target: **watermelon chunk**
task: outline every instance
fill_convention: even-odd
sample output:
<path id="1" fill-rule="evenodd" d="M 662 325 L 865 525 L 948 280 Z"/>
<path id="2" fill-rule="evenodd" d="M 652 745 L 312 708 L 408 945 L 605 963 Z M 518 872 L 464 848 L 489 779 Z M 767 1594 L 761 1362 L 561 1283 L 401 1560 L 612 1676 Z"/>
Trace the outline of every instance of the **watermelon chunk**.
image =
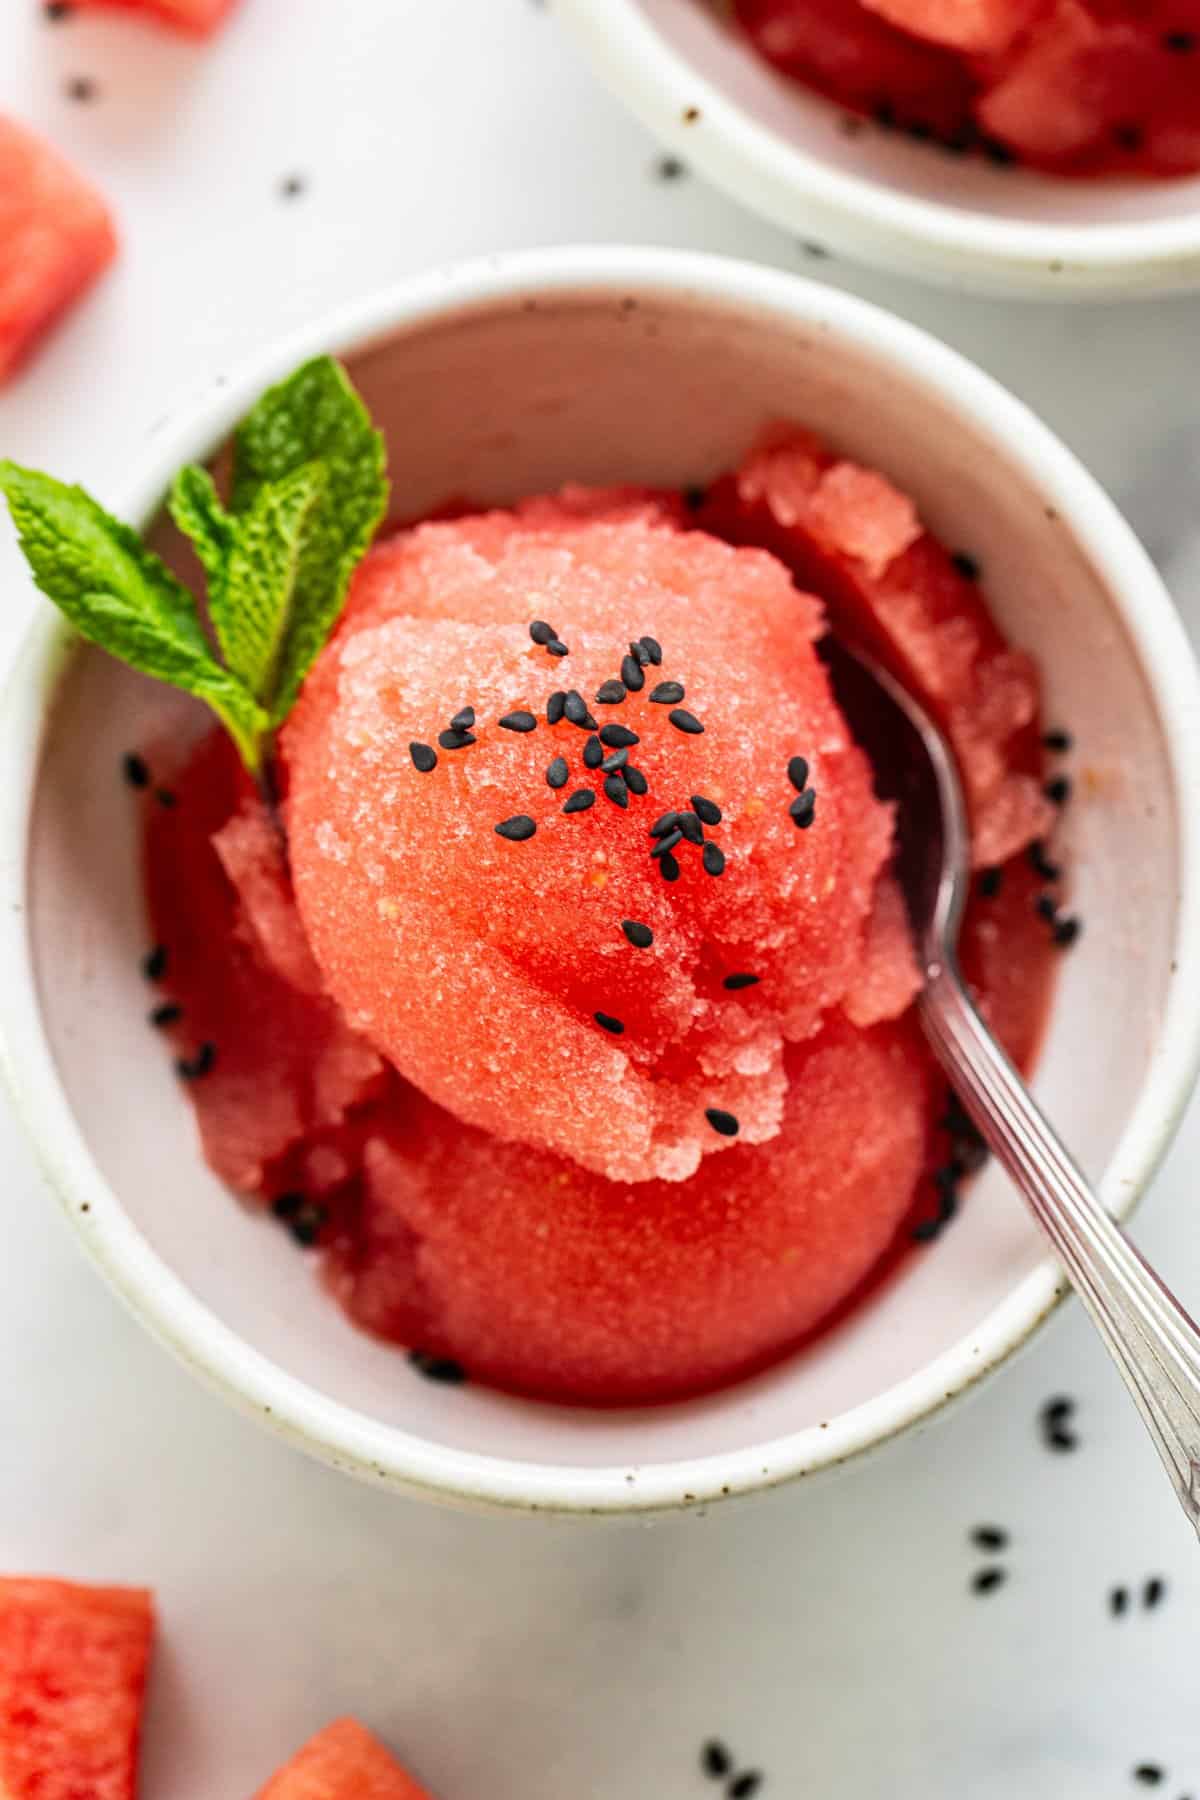
<path id="1" fill-rule="evenodd" d="M 115 256 L 117 242 L 112 219 L 102 198 L 51 145 L 16 121 L 0 113 L 0 383 L 26 358 L 38 338 L 83 294 Z"/>
<path id="2" fill-rule="evenodd" d="M 822 91 L 837 102 L 886 122 L 956 142 L 972 129 L 971 102 L 975 85 L 969 70 L 949 49 L 911 37 L 855 0 L 734 0 L 735 14 L 762 55 L 784 73 Z"/>
<path id="3" fill-rule="evenodd" d="M 403 1770 L 383 1744 L 354 1719 L 341 1718 L 317 1734 L 260 1789 L 254 1800 L 429 1800 L 428 1794 Z"/>
<path id="4" fill-rule="evenodd" d="M 71 0 L 74 6 L 130 11 L 193 36 L 206 36 L 213 33 L 238 4 L 238 0 Z"/>
<path id="5" fill-rule="evenodd" d="M 140 1724 L 153 1629 L 152 1597 L 145 1590 L 86 1586 L 48 1579 L 0 1578 L 0 1793 L 4 1800 L 133 1800 L 136 1791 Z"/>
<path id="6" fill-rule="evenodd" d="M 769 431 L 738 473 L 720 480 L 710 491 L 698 522 L 734 541 L 766 544 L 791 565 L 801 583 L 827 600 L 834 628 L 846 630 L 883 658 L 941 721 L 957 753 L 971 815 L 973 856 L 977 867 L 1001 864 L 1053 826 L 1053 808 L 1041 793 L 1037 676 L 1029 657 L 1005 644 L 992 621 L 978 585 L 919 523 L 910 503 L 879 475 L 846 462 L 810 435 L 786 425 Z"/>

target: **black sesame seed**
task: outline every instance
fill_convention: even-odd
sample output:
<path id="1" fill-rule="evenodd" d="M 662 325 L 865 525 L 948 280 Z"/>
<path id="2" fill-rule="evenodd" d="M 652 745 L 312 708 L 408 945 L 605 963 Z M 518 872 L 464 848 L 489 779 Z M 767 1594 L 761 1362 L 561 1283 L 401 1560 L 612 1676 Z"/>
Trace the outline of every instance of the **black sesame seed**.
<path id="1" fill-rule="evenodd" d="M 409 745 L 409 750 L 412 762 L 417 770 L 422 773 L 429 773 L 436 767 L 438 758 L 435 751 L 428 745 L 418 741 L 412 741 Z"/>
<path id="2" fill-rule="evenodd" d="M 931 126 L 923 121 L 914 121 L 904 127 L 908 136 L 918 142 L 927 142 L 931 140 L 934 134 Z"/>
<path id="3" fill-rule="evenodd" d="M 548 724 L 552 725 L 556 724 L 563 718 L 565 711 L 566 693 L 560 689 L 551 694 L 547 702 L 546 715 Z"/>
<path id="4" fill-rule="evenodd" d="M 677 811 L 672 810 L 662 814 L 650 828 L 649 835 L 653 837 L 660 837 L 676 829 L 679 815 Z"/>
<path id="5" fill-rule="evenodd" d="M 63 22 L 70 17 L 74 9 L 68 0 L 46 0 L 43 9 L 44 16 L 48 22 L 55 23 Z"/>
<path id="6" fill-rule="evenodd" d="M 1007 1578 L 1007 1573 L 1003 1568 L 996 1566 L 989 1566 L 977 1572 L 974 1576 L 971 1583 L 972 1590 L 978 1594 L 985 1594 L 993 1591 L 1003 1585 Z"/>
<path id="7" fill-rule="evenodd" d="M 183 1008 L 175 1002 L 166 1002 L 153 1009 L 149 1016 L 149 1021 L 156 1029 L 164 1029 L 179 1022 L 183 1016 Z"/>
<path id="8" fill-rule="evenodd" d="M 201 1079 L 210 1072 L 216 1061 L 217 1052 L 215 1044 L 210 1041 L 205 1041 L 191 1058 L 179 1058 L 175 1065 L 178 1076 L 185 1081 Z"/>
<path id="9" fill-rule="evenodd" d="M 703 1746 L 701 1754 L 701 1768 L 706 1775 L 713 1779 L 722 1779 L 732 1771 L 732 1758 L 726 1747 L 719 1740 L 711 1740 Z"/>
<path id="10" fill-rule="evenodd" d="M 1042 840 L 1036 840 L 1028 847 L 1027 856 L 1029 864 L 1042 880 L 1049 882 L 1056 882 L 1061 879 L 1062 871 L 1061 867 L 1049 858 L 1045 844 Z"/>
<path id="11" fill-rule="evenodd" d="M 88 103 L 97 97 L 98 89 L 96 82 L 88 76 L 78 76 L 71 79 L 66 86 L 66 93 L 71 100 L 81 103 Z"/>
<path id="12" fill-rule="evenodd" d="M 931 1243 L 939 1237 L 946 1221 L 939 1215 L 918 1222 L 912 1229 L 911 1235 L 914 1242 L 921 1243 Z"/>
<path id="13" fill-rule="evenodd" d="M 1062 1427 L 1054 1427 L 1048 1434 L 1046 1440 L 1048 1446 L 1057 1452 L 1062 1453 L 1074 1451 L 1078 1446 L 1078 1440 L 1074 1433 Z"/>
<path id="14" fill-rule="evenodd" d="M 714 826 L 720 823 L 723 815 L 721 809 L 715 802 L 700 795 L 693 795 L 690 800 L 690 804 L 694 812 L 705 825 Z"/>
<path id="15" fill-rule="evenodd" d="M 953 553 L 950 560 L 957 572 L 969 581 L 974 582 L 980 580 L 981 566 L 977 559 L 968 553 L 960 550 Z"/>
<path id="16" fill-rule="evenodd" d="M 328 1220 L 328 1210 L 319 1203 L 303 1199 L 301 1205 L 287 1221 L 289 1232 L 296 1243 L 304 1248 L 311 1248 L 317 1244 L 322 1230 Z"/>
<path id="17" fill-rule="evenodd" d="M 1057 917 L 1057 903 L 1052 895 L 1042 893 L 1037 896 L 1034 903 L 1034 910 L 1039 917 L 1053 924 Z"/>
<path id="18" fill-rule="evenodd" d="M 279 184 L 279 192 L 282 197 L 289 200 L 300 197 L 305 192 L 307 185 L 305 178 L 297 173 L 291 173 L 283 178 Z"/>
<path id="19" fill-rule="evenodd" d="M 1128 1608 L 1129 1600 L 1128 1590 L 1121 1585 L 1111 1590 L 1109 1597 L 1109 1610 L 1114 1617 L 1119 1617 L 1124 1615 Z"/>
<path id="20" fill-rule="evenodd" d="M 935 1169 L 932 1178 L 934 1187 L 941 1192 L 949 1192 L 954 1190 L 962 1180 L 966 1172 L 964 1166 L 955 1159 Z"/>
<path id="21" fill-rule="evenodd" d="M 532 838 L 536 831 L 536 822 L 527 815 L 517 814 L 499 823 L 494 828 L 496 834 L 510 841 L 521 842 Z"/>
<path id="22" fill-rule="evenodd" d="M 558 638 L 552 640 L 545 646 L 547 653 L 556 658 L 566 657 L 569 653 L 569 647 Z"/>
<path id="23" fill-rule="evenodd" d="M 1076 1409 L 1076 1403 L 1074 1399 L 1064 1396 L 1056 1396 L 1043 1405 L 1040 1416 L 1046 1424 L 1059 1424 L 1071 1417 Z"/>
<path id="24" fill-rule="evenodd" d="M 1071 784 L 1069 778 L 1063 776 L 1059 776 L 1046 783 L 1043 790 L 1047 798 L 1055 805 L 1061 807 L 1067 803 L 1071 792 Z"/>
<path id="25" fill-rule="evenodd" d="M 981 141 L 982 150 L 987 159 L 997 165 L 1002 166 L 1011 165 L 1017 161 L 1016 153 L 1006 144 L 998 140 L 984 137 Z"/>
<path id="26" fill-rule="evenodd" d="M 659 861 L 660 874 L 665 881 L 673 883 L 678 880 L 680 873 L 680 865 L 672 853 L 664 853 Z"/>
<path id="27" fill-rule="evenodd" d="M 1003 883 L 1004 873 L 1002 866 L 994 866 L 981 871 L 977 879 L 977 891 L 981 897 L 989 899 L 994 898 L 1000 893 Z"/>
<path id="28" fill-rule="evenodd" d="M 736 1116 L 729 1112 L 718 1108 L 708 1108 L 705 1112 L 705 1116 L 709 1124 L 719 1135 L 731 1137 L 738 1135 L 740 1128 L 739 1122 Z"/>
<path id="29" fill-rule="evenodd" d="M 1009 1533 L 1001 1528 L 990 1526 L 981 1526 L 973 1529 L 970 1535 L 971 1542 L 976 1548 L 989 1551 L 997 1551 L 1005 1549 L 1009 1542 Z"/>
<path id="30" fill-rule="evenodd" d="M 599 734 L 601 742 L 608 748 L 634 747 L 640 743 L 639 735 L 627 727 L 616 723 L 609 723 L 600 728 Z"/>
<path id="31" fill-rule="evenodd" d="M 474 727 L 476 720 L 475 709 L 471 706 L 466 706 L 458 711 L 450 720 L 450 729 L 458 731 L 469 731 Z"/>
<path id="32" fill-rule="evenodd" d="M 695 513 L 702 509 L 707 499 L 707 490 L 702 486 L 688 486 L 683 489 L 682 496 L 683 505 L 687 511 Z"/>
<path id="33" fill-rule="evenodd" d="M 1067 754 L 1073 747 L 1073 736 L 1064 729 L 1053 729 L 1044 733 L 1042 737 L 1042 743 L 1045 749 L 1055 754 Z"/>
<path id="34" fill-rule="evenodd" d="M 648 784 L 647 779 L 641 770 L 628 764 L 624 771 L 625 780 L 630 792 L 639 797 L 644 796 L 648 791 Z"/>
<path id="35" fill-rule="evenodd" d="M 595 793 L 589 789 L 577 789 L 563 805 L 562 810 L 563 814 L 573 814 L 588 810 L 592 807 L 595 801 Z"/>
<path id="36" fill-rule="evenodd" d="M 501 728 L 518 733 L 528 733 L 536 729 L 537 722 L 535 717 L 532 713 L 522 710 L 517 710 L 504 715 L 498 722 Z"/>
<path id="37" fill-rule="evenodd" d="M 687 735 L 701 735 L 704 731 L 704 726 L 691 712 L 681 708 L 674 708 L 668 715 L 669 722 L 681 732 Z"/>
<path id="38" fill-rule="evenodd" d="M 675 705 L 685 698 L 685 689 L 683 684 L 677 681 L 665 681 L 658 684 L 651 692 L 649 696 L 650 701 L 658 704 Z"/>
<path id="39" fill-rule="evenodd" d="M 593 1015 L 595 1022 L 604 1030 L 610 1034 L 616 1036 L 624 1035 L 625 1027 L 621 1020 L 597 1010 Z"/>
<path id="40" fill-rule="evenodd" d="M 629 652 L 640 668 L 649 662 L 649 656 L 641 643 L 636 641 L 629 641 Z"/>
<path id="41" fill-rule="evenodd" d="M 646 662 L 655 666 L 660 666 L 663 659 L 663 651 L 659 642 L 651 636 L 645 634 L 638 640 L 640 649 L 644 652 Z"/>
<path id="42" fill-rule="evenodd" d="M 1052 936 L 1055 946 L 1062 949 L 1068 948 L 1076 942 L 1082 932 L 1082 923 L 1078 917 L 1072 916 L 1055 919 Z"/>
<path id="43" fill-rule="evenodd" d="M 747 973 L 734 973 L 724 977 L 723 986 L 726 990 L 733 992 L 740 991 L 758 984 L 761 979 L 758 975 Z"/>
<path id="44" fill-rule="evenodd" d="M 274 1216 L 282 1221 L 290 1221 L 306 1203 L 306 1196 L 301 1192 L 289 1191 L 277 1195 L 271 1202 L 271 1210 Z"/>
<path id="45" fill-rule="evenodd" d="M 451 1358 L 439 1357 L 415 1348 L 408 1355 L 409 1364 L 427 1380 L 444 1385 L 463 1385 L 467 1379 L 466 1371 L 461 1364 Z"/>
<path id="46" fill-rule="evenodd" d="M 682 840 L 682 832 L 677 828 L 673 827 L 655 843 L 650 853 L 652 858 L 662 858 L 671 852 Z"/>
<path id="47" fill-rule="evenodd" d="M 1112 127 L 1111 136 L 1114 145 L 1130 153 L 1136 153 L 1145 146 L 1145 132 L 1143 127 L 1135 122 L 1121 122 Z"/>
<path id="48" fill-rule="evenodd" d="M 1133 1771 L 1133 1779 L 1138 1783 L 1145 1786 L 1158 1786 L 1165 1780 L 1165 1772 L 1161 1766 L 1156 1764 L 1144 1763 L 1136 1766 Z"/>
<path id="49" fill-rule="evenodd" d="M 623 703 L 626 697 L 627 686 L 640 684 L 628 684 L 622 679 L 612 679 L 604 681 L 596 692 L 595 699 L 596 703 L 604 705 L 614 705 Z"/>
<path id="50" fill-rule="evenodd" d="M 176 794 L 171 790 L 164 788 L 158 788 L 155 793 L 155 799 L 160 806 L 167 810 L 173 809 L 178 803 Z"/>
<path id="51" fill-rule="evenodd" d="M 653 933 L 651 928 L 639 922 L 631 920 L 622 920 L 621 928 L 631 945 L 637 948 L 649 948 L 653 942 Z"/>
<path id="52" fill-rule="evenodd" d="M 144 978 L 153 982 L 161 981 L 166 972 L 168 961 L 168 952 L 165 946 L 157 945 L 148 952 L 143 959 L 141 967 Z"/>
<path id="53" fill-rule="evenodd" d="M 678 816 L 678 828 L 681 832 L 685 840 L 695 845 L 700 845 L 704 840 L 703 826 L 698 816 L 691 812 L 680 812 Z"/>
<path id="54" fill-rule="evenodd" d="M 576 690 L 569 690 L 566 696 L 564 711 L 566 720 L 579 728 L 594 731 L 598 724 L 591 714 L 581 694 Z"/>
<path id="55" fill-rule="evenodd" d="M 612 751 L 604 757 L 599 766 L 604 773 L 609 774 L 622 769 L 628 761 L 629 753 L 627 748 L 623 747 Z"/>
<path id="56" fill-rule="evenodd" d="M 546 775 L 547 784 L 553 789 L 561 789 L 566 783 L 569 776 L 569 768 L 565 757 L 559 755 L 552 759 L 547 768 Z"/>
<path id="57" fill-rule="evenodd" d="M 642 690 L 645 684 L 645 675 L 640 661 L 631 654 L 626 654 L 622 659 L 620 667 L 621 682 L 625 688 L 632 692 L 637 692 Z"/>
<path id="58" fill-rule="evenodd" d="M 475 735 L 470 731 L 451 728 L 439 733 L 437 742 L 442 748 L 448 750 L 457 750 L 473 744 L 477 741 Z"/>
<path id="59" fill-rule="evenodd" d="M 798 793 L 803 793 L 807 786 L 809 774 L 809 762 L 802 756 L 797 755 L 790 759 L 787 766 L 787 772 L 789 780 Z"/>
<path id="60" fill-rule="evenodd" d="M 895 109 L 889 101 L 881 101 L 872 108 L 872 118 L 880 127 L 886 130 L 894 129 L 896 124 Z"/>
<path id="61" fill-rule="evenodd" d="M 535 644 L 544 647 L 558 638 L 555 630 L 548 622 L 541 620 L 533 620 L 529 626 L 529 636 Z"/>
<path id="62" fill-rule="evenodd" d="M 583 763 L 589 769 L 595 769 L 599 767 L 604 757 L 604 750 L 598 736 L 592 734 L 586 741 L 583 752 Z"/>
<path id="63" fill-rule="evenodd" d="M 1165 1596 L 1166 1590 L 1166 1583 L 1162 1577 L 1154 1576 L 1147 1580 L 1143 1589 L 1143 1604 L 1146 1609 L 1153 1610 L 1161 1603 Z"/>
<path id="64" fill-rule="evenodd" d="M 681 159 L 670 155 L 662 155 L 655 162 L 655 172 L 660 180 L 671 182 L 681 179 L 688 173 L 687 166 Z"/>
<path id="65" fill-rule="evenodd" d="M 798 829 L 807 830 L 813 824 L 815 816 L 816 795 L 814 789 L 808 788 L 796 798 L 789 807 L 789 813 Z"/>
<path id="66" fill-rule="evenodd" d="M 603 785 L 603 791 L 608 799 L 623 810 L 628 808 L 629 800 L 629 794 L 625 783 L 618 772 L 606 776 Z"/>
<path id="67" fill-rule="evenodd" d="M 1187 54 L 1193 52 L 1200 43 L 1200 38 L 1193 32 L 1181 30 L 1167 31 L 1163 36 L 1162 41 L 1163 46 L 1167 51 L 1178 54 Z"/>
<path id="68" fill-rule="evenodd" d="M 149 785 L 151 777 L 149 769 L 143 758 L 135 753 L 129 753 L 122 759 L 122 770 L 123 776 L 128 785 L 136 789 L 144 789 Z"/>
<path id="69" fill-rule="evenodd" d="M 759 1771 L 747 1771 L 736 1777 L 729 1785 L 727 1789 L 728 1800 L 749 1800 L 760 1791 L 764 1778 Z"/>
<path id="70" fill-rule="evenodd" d="M 705 872 L 712 877 L 718 877 L 722 875 L 726 866 L 726 859 L 722 850 L 716 844 L 709 843 L 704 846 L 702 857 L 702 862 Z"/>

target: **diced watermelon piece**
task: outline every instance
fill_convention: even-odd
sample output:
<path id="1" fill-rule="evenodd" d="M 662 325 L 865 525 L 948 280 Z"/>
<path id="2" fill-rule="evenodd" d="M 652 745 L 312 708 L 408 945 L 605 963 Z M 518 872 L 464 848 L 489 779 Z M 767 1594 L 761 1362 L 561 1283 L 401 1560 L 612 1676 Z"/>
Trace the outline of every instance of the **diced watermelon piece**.
<path id="1" fill-rule="evenodd" d="M 212 1066 L 190 1084 L 206 1156 L 221 1178 L 243 1194 L 262 1191 L 268 1169 L 298 1141 L 334 1128 L 378 1089 L 385 1076 L 379 1055 L 349 1028 L 326 996 L 295 919 L 278 831 L 265 817 L 227 737 L 215 732 L 177 775 L 165 756 L 154 757 L 157 776 L 172 783 L 179 805 L 164 808 L 151 797 L 146 800 L 147 889 L 153 934 L 166 953 L 163 992 L 183 1010 L 168 1032 L 180 1057 L 193 1060 L 206 1043 L 214 1047 Z M 212 943 L 222 942 L 222 981 L 213 980 Z"/>
<path id="2" fill-rule="evenodd" d="M 194 36 L 207 36 L 214 32 L 238 4 L 238 0 L 72 0 L 73 6 L 130 11 Z"/>
<path id="3" fill-rule="evenodd" d="M 893 25 L 915 37 L 962 52 L 983 53 L 1004 50 L 1022 32 L 1028 29 L 1049 4 L 1051 0 L 863 0 L 863 4 Z"/>
<path id="4" fill-rule="evenodd" d="M 1077 0 L 1057 0 L 1053 13 L 989 73 L 989 89 L 978 105 L 983 128 L 1024 158 L 1049 166 L 1096 171 L 1186 173 L 1200 166 L 1200 8 L 1156 7 L 1151 16 L 1130 9 L 1105 15 Z M 1171 48 L 1171 44 L 1194 36 L 1199 48 L 1188 55 Z"/>
<path id="5" fill-rule="evenodd" d="M 51 145 L 16 121 L 0 113 L 0 383 L 17 367 L 36 341 L 94 281 L 115 256 L 117 241 L 111 216 L 102 198 Z"/>
<path id="6" fill-rule="evenodd" d="M 957 754 L 972 818 L 973 854 L 977 867 L 1001 863 L 1052 826 L 1053 809 L 1041 793 L 1037 677 L 1030 658 L 1004 644 L 988 612 L 978 584 L 957 568 L 952 557 L 917 521 L 908 502 L 878 475 L 837 458 L 813 437 L 784 426 L 770 431 L 736 476 L 725 477 L 711 488 L 698 522 L 734 541 L 766 544 L 792 567 L 800 582 L 826 599 L 834 626 L 850 633 L 890 664 L 944 725 Z M 872 531 L 862 514 L 872 507 L 879 522 Z"/>
<path id="7" fill-rule="evenodd" d="M 136 1790 L 141 1716 L 153 1630 L 152 1598 L 145 1590 L 86 1586 L 50 1579 L 0 1578 L 0 1795 L 5 1800 L 133 1800 Z"/>
<path id="8" fill-rule="evenodd" d="M 402 1768 L 381 1742 L 354 1719 L 341 1718 L 317 1734 L 260 1789 L 254 1800 L 429 1800 L 428 1794 Z"/>
<path id="9" fill-rule="evenodd" d="M 788 75 L 814 86 L 845 106 L 897 125 L 956 141 L 971 131 L 971 103 L 975 85 L 970 72 L 956 55 L 943 48 L 911 37 L 855 0 L 734 0 L 734 12 L 762 55 Z"/>

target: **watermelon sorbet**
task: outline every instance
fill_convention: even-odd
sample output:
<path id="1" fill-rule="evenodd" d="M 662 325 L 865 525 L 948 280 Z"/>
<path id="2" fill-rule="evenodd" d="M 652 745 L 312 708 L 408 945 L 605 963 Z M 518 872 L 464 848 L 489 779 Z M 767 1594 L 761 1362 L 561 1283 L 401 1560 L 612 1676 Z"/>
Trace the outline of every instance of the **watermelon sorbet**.
<path id="1" fill-rule="evenodd" d="M 1180 176 L 1200 171 L 1200 0 L 732 0 L 732 11 L 761 54 L 784 73 L 881 124 L 959 154 L 977 149 L 998 164 L 1018 161 L 1062 175 Z"/>
<path id="2" fill-rule="evenodd" d="M 1051 898 L 1058 875 L 1043 846 L 1066 783 L 1044 785 L 1035 668 L 996 632 L 970 555 L 938 545 L 903 492 L 793 427 L 770 432 L 739 470 L 700 493 L 574 489 L 483 514 L 457 508 L 380 541 L 358 570 L 345 612 L 281 735 L 278 808 L 268 809 L 219 731 L 176 766 L 158 753 L 146 804 L 146 870 L 156 949 L 147 971 L 166 989 L 154 1020 L 174 1040 L 212 1169 L 319 1253 L 327 1286 L 360 1327 L 408 1348 L 423 1371 L 574 1402 L 641 1403 L 699 1391 L 764 1366 L 842 1312 L 914 1240 L 930 1240 L 950 1218 L 979 1146 L 939 1080 L 911 1013 L 918 980 L 901 898 L 889 870 L 894 821 L 835 703 L 818 650 L 828 610 L 885 651 L 946 725 L 962 764 L 980 873 L 963 940 L 964 966 L 982 1005 L 1018 1062 L 1033 1056 L 1059 950 L 1076 929 Z"/>

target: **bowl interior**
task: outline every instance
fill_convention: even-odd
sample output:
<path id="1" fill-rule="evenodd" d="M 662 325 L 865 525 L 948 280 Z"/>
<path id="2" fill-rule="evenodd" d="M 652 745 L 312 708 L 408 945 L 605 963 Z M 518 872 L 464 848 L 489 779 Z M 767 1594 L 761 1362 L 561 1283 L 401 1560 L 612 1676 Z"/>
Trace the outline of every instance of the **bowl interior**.
<path id="1" fill-rule="evenodd" d="M 1013 167 L 996 167 L 979 158 L 953 157 L 871 125 L 849 126 L 844 111 L 770 68 L 731 21 L 721 0 L 592 0 L 615 11 L 628 6 L 708 86 L 781 143 L 845 175 L 867 179 L 899 195 L 983 215 L 992 220 L 1076 227 L 1145 223 L 1200 213 L 1200 177 L 1157 182 L 1111 179 L 1076 181 L 1058 179 Z"/>
<path id="2" fill-rule="evenodd" d="M 1087 928 L 1065 965 L 1037 1083 L 1043 1098 L 1090 1173 L 1103 1172 L 1146 1082 L 1165 1004 L 1176 929 L 1179 854 L 1170 763 L 1148 681 L 1100 569 L 1038 478 L 910 366 L 841 331 L 810 296 L 808 321 L 676 287 L 630 295 L 593 285 L 535 297 L 502 297 L 403 326 L 348 359 L 389 441 L 395 490 L 411 513 L 457 493 L 493 503 L 570 480 L 693 483 L 731 466 L 767 418 L 792 416 L 899 479 L 947 541 L 979 557 L 1002 626 L 1040 659 L 1050 718 L 1076 733 L 1078 802 L 1069 812 L 1074 894 Z M 100 1170 L 152 1250 L 227 1327 L 289 1374 L 375 1423 L 404 1466 L 403 1433 L 454 1450 L 531 1462 L 548 1469 L 627 1468 L 714 1456 L 742 1458 L 767 1441 L 810 1434 L 811 1462 L 820 1462 L 821 1427 L 853 1412 L 860 1440 L 885 1435 L 910 1417 L 901 1384 L 934 1365 L 948 1390 L 971 1379 L 985 1323 L 1042 1261 L 1041 1242 L 995 1173 L 979 1182 L 957 1226 L 875 1300 L 813 1348 L 752 1381 L 687 1404 L 626 1413 L 548 1408 L 480 1389 L 437 1389 L 415 1376 L 401 1356 L 354 1332 L 321 1291 L 310 1264 L 272 1224 L 246 1214 L 206 1171 L 164 1046 L 144 1022 L 152 996 L 138 970 L 146 944 L 132 803 L 118 776 L 120 756 L 189 708 L 90 650 L 80 650 L 59 677 L 34 797 L 28 864 L 28 929 L 45 1031 L 70 1108 Z M 1014 1339 L 1035 1322 L 1033 1305 L 1017 1317 Z"/>

